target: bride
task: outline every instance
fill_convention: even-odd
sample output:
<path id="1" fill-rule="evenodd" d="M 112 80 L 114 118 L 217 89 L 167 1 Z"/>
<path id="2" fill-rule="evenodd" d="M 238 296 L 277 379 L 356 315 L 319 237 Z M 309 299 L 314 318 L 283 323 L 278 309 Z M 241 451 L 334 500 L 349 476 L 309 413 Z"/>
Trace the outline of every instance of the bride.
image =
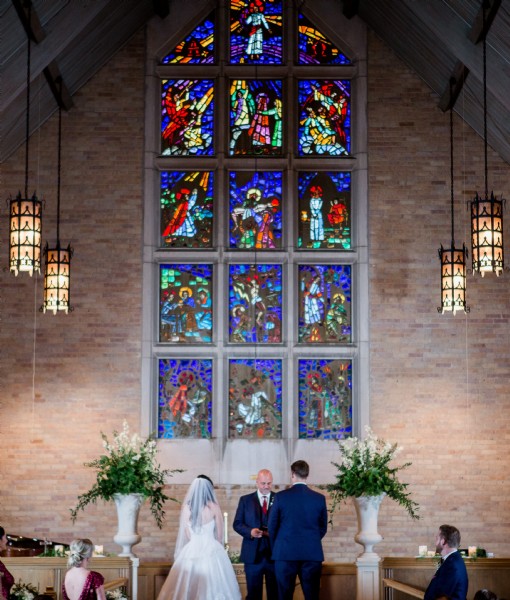
<path id="1" fill-rule="evenodd" d="M 181 510 L 180 525 L 174 555 L 174 561 L 169 574 L 158 596 L 158 600 L 241 600 L 241 593 L 230 560 L 222 544 L 223 538 L 223 525 L 222 514 L 216 498 L 212 481 L 204 475 L 200 475 L 190 485 Z"/>

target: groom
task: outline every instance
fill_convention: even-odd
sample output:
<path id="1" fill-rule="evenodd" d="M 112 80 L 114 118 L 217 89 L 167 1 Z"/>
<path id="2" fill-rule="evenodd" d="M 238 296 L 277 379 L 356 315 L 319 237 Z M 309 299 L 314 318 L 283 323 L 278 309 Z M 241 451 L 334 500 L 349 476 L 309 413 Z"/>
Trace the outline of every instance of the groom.
<path id="1" fill-rule="evenodd" d="M 263 580 L 265 575 L 267 600 L 277 600 L 278 594 L 276 581 L 267 530 L 267 523 L 274 497 L 271 491 L 273 479 L 270 471 L 262 468 L 257 475 L 256 482 L 257 490 L 253 493 L 241 497 L 239 503 L 233 523 L 234 530 L 243 537 L 240 559 L 243 564 L 244 562 L 248 594 L 246 600 L 263 600 Z"/>

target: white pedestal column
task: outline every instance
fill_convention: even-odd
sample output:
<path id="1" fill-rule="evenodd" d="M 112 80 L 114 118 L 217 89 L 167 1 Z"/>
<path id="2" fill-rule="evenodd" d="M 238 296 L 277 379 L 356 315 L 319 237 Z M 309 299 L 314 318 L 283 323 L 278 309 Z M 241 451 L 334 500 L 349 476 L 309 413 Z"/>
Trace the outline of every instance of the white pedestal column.
<path id="1" fill-rule="evenodd" d="M 356 560 L 357 572 L 357 591 L 356 600 L 379 600 L 380 596 L 380 584 L 379 567 L 380 557 L 375 553 L 371 556 L 360 557 Z"/>
<path id="2" fill-rule="evenodd" d="M 138 570 L 140 562 L 140 559 L 136 557 L 130 557 L 132 565 L 131 572 L 131 597 L 130 595 L 131 600 L 138 600 Z"/>

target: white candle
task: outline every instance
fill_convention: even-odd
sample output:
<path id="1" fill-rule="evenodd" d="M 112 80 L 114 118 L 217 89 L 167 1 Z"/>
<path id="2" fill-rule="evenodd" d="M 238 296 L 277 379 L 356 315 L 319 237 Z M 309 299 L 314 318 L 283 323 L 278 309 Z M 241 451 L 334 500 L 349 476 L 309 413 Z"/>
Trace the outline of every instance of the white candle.
<path id="1" fill-rule="evenodd" d="M 427 554 L 427 546 L 425 545 L 420 545 L 419 548 L 419 556 L 426 556 Z"/>
<path id="2" fill-rule="evenodd" d="M 435 556 L 435 552 L 433 551 L 427 551 L 427 556 L 429 557 L 433 557 Z"/>
<path id="3" fill-rule="evenodd" d="M 55 552 L 58 553 L 63 553 L 64 549 L 63 545 L 55 545 L 54 548 Z"/>
<path id="4" fill-rule="evenodd" d="M 471 557 L 476 557 L 477 549 L 477 547 L 475 546 L 469 546 L 468 549 L 468 555 Z"/>
<path id="5" fill-rule="evenodd" d="M 224 512 L 224 544 L 227 545 L 228 543 L 228 513 L 226 512 Z"/>
<path id="6" fill-rule="evenodd" d="M 103 545 L 95 545 L 94 550 L 95 554 L 100 555 L 104 554 L 103 553 Z"/>

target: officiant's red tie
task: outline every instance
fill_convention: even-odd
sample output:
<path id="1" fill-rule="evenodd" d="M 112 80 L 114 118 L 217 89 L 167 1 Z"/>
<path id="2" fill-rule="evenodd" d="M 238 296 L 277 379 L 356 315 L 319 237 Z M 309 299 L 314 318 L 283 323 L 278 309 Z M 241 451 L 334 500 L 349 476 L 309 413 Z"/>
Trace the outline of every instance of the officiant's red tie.
<path id="1" fill-rule="evenodd" d="M 268 511 L 267 498 L 266 496 L 263 496 L 263 500 L 262 509 L 263 514 L 266 515 Z"/>

